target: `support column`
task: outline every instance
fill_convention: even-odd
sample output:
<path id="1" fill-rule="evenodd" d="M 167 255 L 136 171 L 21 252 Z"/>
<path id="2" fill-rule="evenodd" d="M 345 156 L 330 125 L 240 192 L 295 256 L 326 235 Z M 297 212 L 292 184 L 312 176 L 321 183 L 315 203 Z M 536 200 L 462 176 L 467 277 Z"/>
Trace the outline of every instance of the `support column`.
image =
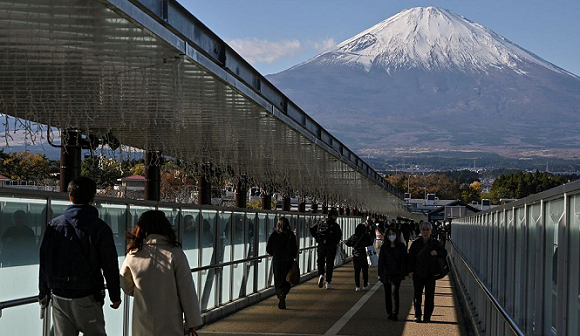
<path id="1" fill-rule="evenodd" d="M 346 216 L 351 216 L 351 210 L 348 206 L 346 209 Z"/>
<path id="2" fill-rule="evenodd" d="M 282 211 L 291 211 L 291 198 L 287 196 L 283 196 L 282 199 Z"/>
<path id="3" fill-rule="evenodd" d="M 160 153 L 156 151 L 146 151 L 145 158 L 144 170 L 145 178 L 145 192 L 144 199 L 154 201 L 160 201 L 160 159 L 161 161 Z"/>
<path id="4" fill-rule="evenodd" d="M 344 209 L 343 207 L 339 207 L 338 212 L 339 210 L 339 215 L 342 216 L 344 215 Z"/>
<path id="5" fill-rule="evenodd" d="M 313 202 L 311 204 L 311 209 L 312 213 L 317 213 L 318 211 L 318 204 Z"/>
<path id="6" fill-rule="evenodd" d="M 261 199 L 262 209 L 265 210 L 270 210 L 272 209 L 272 205 L 271 200 L 272 196 L 271 194 L 263 193 L 261 195 Z"/>
<path id="7" fill-rule="evenodd" d="M 61 147 L 60 166 L 60 192 L 67 192 L 69 182 L 81 175 L 81 148 L 79 141 L 81 136 L 80 132 L 73 130 L 66 130 L 62 132 L 62 139 L 63 147 Z"/>
<path id="8" fill-rule="evenodd" d="M 247 204 L 247 192 L 246 183 L 244 178 L 243 178 L 239 180 L 238 181 L 236 186 L 235 197 L 235 206 L 239 208 L 246 208 Z"/>
<path id="9" fill-rule="evenodd" d="M 306 211 L 306 205 L 305 201 L 302 201 L 298 203 L 298 212 L 303 213 L 307 212 Z"/>
<path id="10" fill-rule="evenodd" d="M 200 167 L 200 176 L 198 179 L 198 205 L 211 205 L 211 189 L 210 170 L 208 164 L 202 164 Z"/>
<path id="11" fill-rule="evenodd" d="M 322 206 L 322 214 L 326 214 L 324 215 L 328 214 L 328 204 L 326 203 L 325 202 Z"/>

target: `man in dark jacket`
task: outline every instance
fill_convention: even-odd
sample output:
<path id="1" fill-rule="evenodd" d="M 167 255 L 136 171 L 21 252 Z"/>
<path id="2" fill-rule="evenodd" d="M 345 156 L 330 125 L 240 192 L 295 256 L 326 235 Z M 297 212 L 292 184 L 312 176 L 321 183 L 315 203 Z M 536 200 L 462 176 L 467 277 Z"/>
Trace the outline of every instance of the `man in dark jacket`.
<path id="1" fill-rule="evenodd" d="M 97 209 L 91 205 L 96 193 L 96 183 L 89 178 L 79 177 L 70 182 L 68 186 L 69 199 L 73 204 L 68 206 L 63 215 L 57 217 L 48 222 L 40 250 L 39 295 L 39 302 L 44 307 L 52 299 L 55 335 L 76 335 L 80 332 L 86 335 L 106 335 L 104 317 L 102 307 L 104 303 L 104 282 L 101 270 L 105 276 L 112 308 L 117 309 L 121 304 L 117 254 L 111 228 L 99 218 Z"/>
<path id="2" fill-rule="evenodd" d="M 423 322 L 430 322 L 434 307 L 435 281 L 434 276 L 437 270 L 437 258 L 446 258 L 447 252 L 440 242 L 434 239 L 431 234 L 432 230 L 432 225 L 428 222 L 422 222 L 420 226 L 421 236 L 414 241 L 409 250 L 409 277 L 413 277 L 414 293 L 414 301 L 415 317 L 414 321 L 418 323 L 421 322 L 422 313 L 421 309 L 423 288 L 425 291 L 425 309 L 423 317 Z"/>
<path id="3" fill-rule="evenodd" d="M 334 261 L 336 254 L 336 246 L 340 241 L 342 237 L 342 231 L 336 221 L 338 217 L 338 213 L 335 209 L 331 209 L 328 214 L 328 217 L 326 221 L 317 223 L 310 228 L 311 235 L 315 238 L 318 244 L 317 249 L 317 262 L 319 279 L 318 284 L 319 288 L 323 287 L 325 278 L 324 276 L 326 270 L 326 289 L 332 289 L 331 283 L 334 265 Z"/>

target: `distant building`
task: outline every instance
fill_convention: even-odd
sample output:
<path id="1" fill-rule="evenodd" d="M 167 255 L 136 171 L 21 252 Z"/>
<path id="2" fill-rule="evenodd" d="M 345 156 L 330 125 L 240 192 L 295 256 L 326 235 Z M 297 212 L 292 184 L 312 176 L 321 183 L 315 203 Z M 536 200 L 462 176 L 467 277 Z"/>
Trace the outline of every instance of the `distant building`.
<path id="1" fill-rule="evenodd" d="M 120 184 L 120 186 L 115 186 L 115 190 L 117 190 L 117 197 L 125 198 L 138 199 L 143 199 L 145 192 L 145 185 L 146 181 L 144 176 L 138 175 L 130 175 L 132 176 L 123 177 L 117 180 Z"/>
<path id="2" fill-rule="evenodd" d="M 10 181 L 11 180 L 7 177 L 3 175 L 0 175 L 0 187 L 4 187 L 8 185 Z"/>

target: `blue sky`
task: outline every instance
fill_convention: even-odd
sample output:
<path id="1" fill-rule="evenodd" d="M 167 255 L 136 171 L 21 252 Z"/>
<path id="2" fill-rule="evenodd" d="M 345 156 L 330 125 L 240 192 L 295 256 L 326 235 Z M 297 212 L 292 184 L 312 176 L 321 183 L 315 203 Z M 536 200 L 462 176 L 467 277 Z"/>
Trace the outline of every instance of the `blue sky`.
<path id="1" fill-rule="evenodd" d="M 477 0 L 420 1 L 404 0 L 333 0 L 177 0 L 187 9 L 238 52 L 263 75 L 279 72 L 325 51 L 331 50 L 335 45 L 347 39 L 406 8 L 421 6 L 434 6 L 447 9 L 487 27 L 523 48 L 572 73 L 580 76 L 580 0 Z"/>

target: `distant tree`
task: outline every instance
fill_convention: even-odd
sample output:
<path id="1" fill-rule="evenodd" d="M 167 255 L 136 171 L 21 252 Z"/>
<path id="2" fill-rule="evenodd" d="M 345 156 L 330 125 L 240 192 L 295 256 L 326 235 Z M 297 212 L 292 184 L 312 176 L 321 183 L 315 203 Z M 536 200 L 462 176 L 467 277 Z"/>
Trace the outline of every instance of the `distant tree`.
<path id="1" fill-rule="evenodd" d="M 406 193 L 408 190 L 411 194 L 412 198 L 424 198 L 426 193 L 433 193 L 441 199 L 458 199 L 460 191 L 459 188 L 459 184 L 454 180 L 441 173 L 434 173 L 430 174 L 399 174 L 391 175 L 386 178 L 389 183 L 402 192 Z"/>
<path id="2" fill-rule="evenodd" d="M 569 182 L 571 177 L 564 175 L 554 175 L 550 173 L 536 171 L 535 173 L 527 172 L 519 172 L 514 174 L 500 175 L 493 183 L 490 192 L 490 197 L 492 201 L 497 203 L 501 198 L 518 199 L 526 197 L 530 195 L 544 191 Z"/>
<path id="3" fill-rule="evenodd" d="M 81 175 L 89 177 L 95 180 L 98 187 L 103 189 L 114 186 L 117 182 L 117 180 L 123 176 L 121 167 L 121 163 L 112 158 L 101 156 L 87 156 L 81 163 Z"/>
<path id="4" fill-rule="evenodd" d="M 3 169 L 6 176 L 13 180 L 34 182 L 38 184 L 45 179 L 49 177 L 50 167 L 47 158 L 43 155 L 37 153 L 35 154 L 25 151 L 20 152 L 15 152 L 9 153 L 3 161 Z"/>
<path id="5" fill-rule="evenodd" d="M 466 203 L 479 202 L 481 199 L 481 194 L 482 186 L 480 182 L 476 181 L 475 181 L 468 185 L 466 184 L 462 186 L 461 191 L 461 200 L 462 200 Z"/>

